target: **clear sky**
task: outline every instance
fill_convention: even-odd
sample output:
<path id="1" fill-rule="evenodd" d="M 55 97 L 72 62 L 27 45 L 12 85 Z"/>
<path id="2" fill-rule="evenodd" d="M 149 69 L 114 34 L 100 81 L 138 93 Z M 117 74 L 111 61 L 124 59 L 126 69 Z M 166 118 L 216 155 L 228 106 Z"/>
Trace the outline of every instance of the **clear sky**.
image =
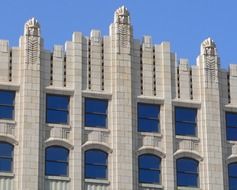
<path id="1" fill-rule="evenodd" d="M 0 39 L 5 39 L 9 40 L 11 46 L 17 46 L 19 37 L 23 32 L 23 28 L 25 21 L 34 16 L 38 19 L 41 25 L 42 36 L 44 39 L 46 49 L 52 49 L 54 44 L 64 44 L 66 40 L 71 40 L 71 36 L 74 31 L 79 31 L 88 37 L 91 29 L 100 29 L 103 35 L 108 35 L 110 22 L 113 22 L 113 13 L 119 6 L 124 5 L 129 9 L 134 30 L 134 37 L 140 39 L 145 35 L 151 35 L 154 43 L 159 43 L 163 41 L 171 41 L 172 52 L 176 52 L 179 58 L 189 58 L 190 64 L 194 64 L 200 48 L 200 43 L 209 36 L 213 38 L 216 43 L 221 60 L 222 67 L 226 68 L 229 63 L 237 63 L 237 0 L 142 0 L 1 0 L 0 7 L 1 7 L 0 16 Z"/>

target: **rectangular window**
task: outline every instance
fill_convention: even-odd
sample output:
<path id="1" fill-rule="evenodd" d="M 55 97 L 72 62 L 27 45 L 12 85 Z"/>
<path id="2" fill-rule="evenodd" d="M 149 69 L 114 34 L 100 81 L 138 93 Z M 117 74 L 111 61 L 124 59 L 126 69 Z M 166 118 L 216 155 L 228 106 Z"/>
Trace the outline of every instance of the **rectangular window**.
<path id="1" fill-rule="evenodd" d="M 69 97 L 67 96 L 58 95 L 54 95 L 48 94 L 46 98 L 47 109 L 46 110 L 46 122 L 49 123 L 64 124 L 68 124 L 69 120 Z"/>
<path id="2" fill-rule="evenodd" d="M 193 108 L 176 107 L 175 110 L 175 125 L 176 135 L 191 136 L 196 136 L 197 117 L 197 109 Z"/>
<path id="3" fill-rule="evenodd" d="M 139 103 L 138 106 L 138 131 L 141 132 L 159 132 L 159 119 L 160 107 L 159 105 L 147 104 L 143 103 Z"/>
<path id="4" fill-rule="evenodd" d="M 85 101 L 85 126 L 88 127 L 93 127 L 106 128 L 107 126 L 107 117 L 108 101 L 106 100 L 98 99 L 86 98 Z"/>
<path id="5" fill-rule="evenodd" d="M 14 112 L 15 96 L 15 92 L 12 91 L 0 90 L 0 119 L 2 119 L 13 120 L 14 118 Z"/>
<path id="6" fill-rule="evenodd" d="M 237 113 L 229 112 L 227 112 L 226 115 L 226 130 L 227 140 L 230 140 L 237 141 Z"/>

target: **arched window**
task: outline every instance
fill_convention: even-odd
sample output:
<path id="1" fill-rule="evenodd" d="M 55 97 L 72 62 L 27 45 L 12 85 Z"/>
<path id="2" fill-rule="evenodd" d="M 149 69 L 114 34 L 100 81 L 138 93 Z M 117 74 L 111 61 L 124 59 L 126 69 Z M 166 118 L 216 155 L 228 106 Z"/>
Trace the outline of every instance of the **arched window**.
<path id="1" fill-rule="evenodd" d="M 108 155 L 106 152 L 96 149 L 90 149 L 85 152 L 85 178 L 100 179 L 107 179 L 107 171 L 108 159 Z"/>
<path id="2" fill-rule="evenodd" d="M 150 154 L 142 154 L 144 155 L 140 155 L 139 158 L 138 163 L 139 161 L 139 183 L 149 183 L 158 184 L 160 183 L 161 173 L 160 167 L 161 163 L 161 159 L 158 157 L 154 155 Z"/>
<path id="3" fill-rule="evenodd" d="M 232 163 L 228 165 L 228 169 L 229 185 L 229 190 L 237 190 L 237 161 L 236 163 Z"/>
<path id="4" fill-rule="evenodd" d="M 45 175 L 50 176 L 68 176 L 68 162 L 69 150 L 63 147 L 57 146 L 51 146 L 46 149 L 45 158 L 46 158 L 45 163 Z"/>
<path id="5" fill-rule="evenodd" d="M 0 172 L 12 172 L 13 170 L 13 145 L 10 144 L 5 142 L 0 142 Z"/>
<path id="6" fill-rule="evenodd" d="M 177 178 L 177 186 L 194 187 L 198 187 L 199 181 L 199 172 L 198 165 L 199 165 L 198 161 L 195 160 L 190 158 L 181 158 L 176 161 Z"/>

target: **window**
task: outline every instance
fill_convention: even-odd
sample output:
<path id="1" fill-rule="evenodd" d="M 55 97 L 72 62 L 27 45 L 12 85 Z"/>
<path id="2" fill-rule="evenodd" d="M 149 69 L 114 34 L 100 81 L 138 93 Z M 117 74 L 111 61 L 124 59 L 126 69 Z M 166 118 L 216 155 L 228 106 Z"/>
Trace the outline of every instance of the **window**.
<path id="1" fill-rule="evenodd" d="M 139 103 L 138 106 L 138 131 L 141 132 L 159 132 L 159 115 L 160 109 L 159 105 L 155 105 L 149 104 Z"/>
<path id="2" fill-rule="evenodd" d="M 14 104 L 15 96 L 15 92 L 11 91 L 0 90 L 0 119 L 5 119 L 12 120 L 14 117 Z"/>
<path id="3" fill-rule="evenodd" d="M 50 176 L 68 176 L 68 160 L 69 152 L 66 148 L 58 146 L 51 146 L 46 149 L 46 153 L 45 170 L 45 175 Z"/>
<path id="4" fill-rule="evenodd" d="M 0 172 L 12 172 L 13 168 L 12 169 L 13 155 L 13 146 L 11 144 L 4 142 L 0 142 Z"/>
<path id="5" fill-rule="evenodd" d="M 199 177 L 198 172 L 199 174 L 198 167 L 199 162 L 195 160 L 190 158 L 180 158 L 182 159 L 178 159 L 176 163 L 177 175 L 177 186 L 194 187 L 198 187 L 198 179 Z"/>
<path id="6" fill-rule="evenodd" d="M 192 136 L 196 136 L 196 127 L 197 123 L 196 119 L 197 115 L 197 109 L 192 108 L 176 107 L 175 110 L 175 123 L 176 135 Z"/>
<path id="7" fill-rule="evenodd" d="M 226 115 L 226 128 L 227 140 L 230 140 L 237 141 L 237 113 L 235 113 L 227 112 Z"/>
<path id="8" fill-rule="evenodd" d="M 46 122 L 49 123 L 64 124 L 68 124 L 69 118 L 69 98 L 68 96 L 54 95 L 47 95 L 47 105 Z"/>
<path id="9" fill-rule="evenodd" d="M 139 183 L 147 183 L 158 184 L 160 183 L 161 173 L 160 167 L 161 161 L 162 160 L 158 157 L 154 155 L 150 154 L 144 154 L 139 156 Z"/>
<path id="10" fill-rule="evenodd" d="M 107 124 L 107 115 L 108 101 L 106 100 L 98 99 L 86 98 L 85 101 L 85 126 L 88 127 L 93 127 L 106 128 Z"/>
<path id="11" fill-rule="evenodd" d="M 229 190 L 237 190 L 237 163 L 232 163 L 230 164 L 229 164 L 228 168 L 229 184 Z"/>
<path id="12" fill-rule="evenodd" d="M 85 152 L 85 178 L 100 179 L 107 179 L 107 164 L 108 154 L 105 152 L 100 150 L 94 149 L 92 149 Z"/>

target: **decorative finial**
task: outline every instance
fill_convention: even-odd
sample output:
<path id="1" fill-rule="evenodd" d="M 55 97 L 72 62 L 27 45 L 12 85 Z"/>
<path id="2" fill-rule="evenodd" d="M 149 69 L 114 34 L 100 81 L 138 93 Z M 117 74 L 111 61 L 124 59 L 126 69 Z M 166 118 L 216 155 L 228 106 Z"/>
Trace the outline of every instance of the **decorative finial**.
<path id="1" fill-rule="evenodd" d="M 214 41 L 209 37 L 210 38 L 208 38 L 202 42 L 201 47 L 201 53 L 202 55 L 211 56 L 216 56 L 217 54 L 216 45 Z"/>
<path id="2" fill-rule="evenodd" d="M 122 24 L 126 24 L 126 25 L 130 24 L 130 15 L 127 8 L 123 5 L 124 6 L 122 6 L 115 11 L 114 18 L 114 23 Z"/>
<path id="3" fill-rule="evenodd" d="M 40 25 L 38 21 L 34 17 L 32 18 L 25 23 L 24 34 L 24 35 L 31 36 L 40 36 Z"/>

